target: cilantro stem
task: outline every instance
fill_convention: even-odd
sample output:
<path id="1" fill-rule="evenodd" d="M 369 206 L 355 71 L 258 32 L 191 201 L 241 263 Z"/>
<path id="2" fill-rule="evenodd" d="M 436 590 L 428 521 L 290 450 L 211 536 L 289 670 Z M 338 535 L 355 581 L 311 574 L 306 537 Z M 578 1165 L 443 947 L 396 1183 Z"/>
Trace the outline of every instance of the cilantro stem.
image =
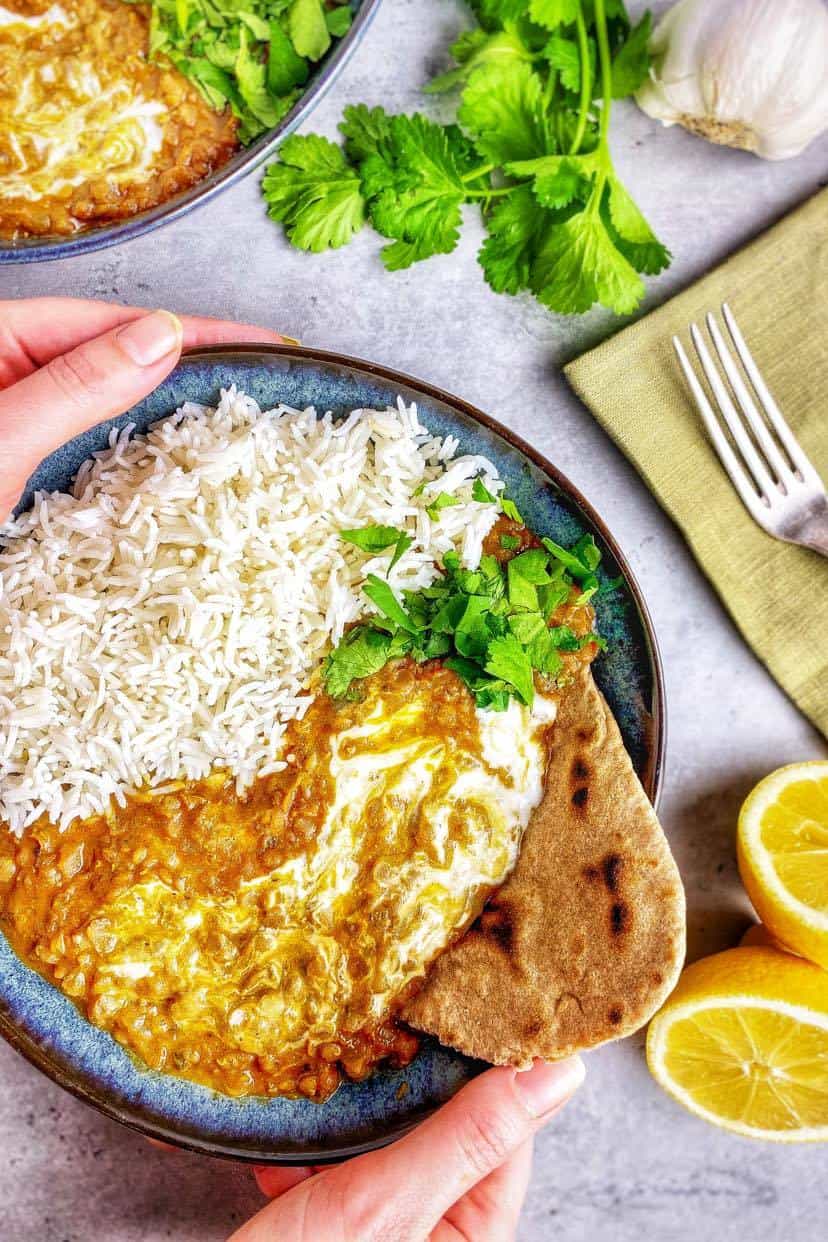
<path id="1" fill-rule="evenodd" d="M 503 196 L 511 193 L 515 185 L 507 186 L 476 191 L 467 191 L 466 196 L 467 200 L 478 199 L 486 199 Z"/>
<path id="2" fill-rule="evenodd" d="M 497 167 L 494 163 L 489 163 L 461 176 L 461 180 L 465 183 L 475 180 L 492 172 Z"/>
<path id="3" fill-rule="evenodd" d="M 577 127 L 570 149 L 571 156 L 577 154 L 581 146 L 585 133 L 591 99 L 592 83 L 586 25 L 583 14 L 582 8 L 579 4 L 576 20 L 576 29 L 581 65 L 580 93 L 579 110 Z"/>
<path id="4" fill-rule="evenodd" d="M 611 56 L 608 39 L 605 5 L 605 0 L 594 0 L 594 16 L 599 58 L 601 81 L 601 108 L 599 126 L 599 146 L 601 170 L 596 179 L 585 210 L 588 215 L 593 216 L 599 211 L 606 182 L 612 171 L 611 157 L 609 153 L 608 136 L 609 121 L 612 98 Z"/>
<path id="5" fill-rule="evenodd" d="M 548 111 L 557 83 L 557 74 L 550 69 L 544 89 L 543 98 L 543 108 L 545 112 Z"/>
<path id="6" fill-rule="evenodd" d="M 612 87 L 611 58 L 608 39 L 605 6 L 605 0 L 594 0 L 594 14 L 600 66 L 602 103 L 599 128 L 600 144 L 606 151 L 607 147 L 609 120 L 612 97 Z"/>

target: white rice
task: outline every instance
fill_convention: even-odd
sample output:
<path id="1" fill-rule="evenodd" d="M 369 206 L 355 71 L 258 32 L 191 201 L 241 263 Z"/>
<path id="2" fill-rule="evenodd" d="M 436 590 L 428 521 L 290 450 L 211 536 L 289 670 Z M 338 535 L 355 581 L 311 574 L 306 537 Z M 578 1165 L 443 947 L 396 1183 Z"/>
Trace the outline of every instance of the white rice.
<path id="1" fill-rule="evenodd" d="M 71 493 L 37 493 L 31 510 L 0 529 L 0 818 L 18 835 L 43 813 L 65 828 L 75 817 L 95 814 L 136 786 L 203 777 L 215 767 L 231 770 L 242 790 L 257 776 L 280 769 L 285 725 L 305 712 L 310 678 L 348 624 L 373 609 L 360 590 L 368 573 L 386 574 L 391 551 L 372 558 L 340 539 L 338 531 L 376 523 L 404 528 L 415 541 L 389 575 L 394 590 L 426 586 L 435 578 L 435 561 L 455 547 L 468 568 L 477 566 L 483 539 L 497 516 L 495 506 L 471 501 L 471 480 L 479 475 L 494 494 L 502 487 L 492 464 L 483 457 L 456 457 L 457 440 L 432 438 L 418 420 L 416 406 L 354 411 L 343 421 L 283 407 L 263 413 L 252 399 L 230 388 L 216 410 L 188 404 L 143 436 L 112 432 L 110 446 L 81 468 Z M 461 500 L 431 521 L 425 508 L 441 490 Z"/>

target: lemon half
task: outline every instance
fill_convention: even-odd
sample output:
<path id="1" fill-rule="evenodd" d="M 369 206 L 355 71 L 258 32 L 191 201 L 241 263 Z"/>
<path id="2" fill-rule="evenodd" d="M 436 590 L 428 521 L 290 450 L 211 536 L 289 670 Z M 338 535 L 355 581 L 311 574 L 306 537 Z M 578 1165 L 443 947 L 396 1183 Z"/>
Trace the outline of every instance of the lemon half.
<path id="1" fill-rule="evenodd" d="M 761 919 L 773 937 L 828 970 L 828 760 L 786 765 L 759 782 L 742 807 L 738 828 L 738 861 L 743 883 Z"/>
<path id="2" fill-rule="evenodd" d="M 669 1000 L 650 1024 L 647 1040 L 647 1061 L 651 1072 L 664 1089 L 695 1114 L 716 1125 L 746 1136 L 782 1142 L 828 1141 L 828 975 L 817 966 L 771 948 L 731 949 L 688 966 Z"/>

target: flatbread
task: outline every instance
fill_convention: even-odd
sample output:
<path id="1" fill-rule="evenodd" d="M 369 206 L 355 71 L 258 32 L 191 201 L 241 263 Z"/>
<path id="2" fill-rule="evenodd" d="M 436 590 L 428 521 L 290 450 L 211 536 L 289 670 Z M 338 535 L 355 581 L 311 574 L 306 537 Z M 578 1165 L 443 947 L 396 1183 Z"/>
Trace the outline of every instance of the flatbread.
<path id="1" fill-rule="evenodd" d="M 636 775 L 616 722 L 586 667 L 563 696 L 553 731 L 544 797 L 528 825 L 515 869 L 464 936 L 434 961 L 422 988 L 401 1013 L 406 1022 L 468 1055 L 497 1064 L 528 1066 L 534 1058 L 557 1059 L 633 1032 L 650 1018 L 674 986 L 685 952 L 685 908 L 683 888 L 664 833 Z"/>

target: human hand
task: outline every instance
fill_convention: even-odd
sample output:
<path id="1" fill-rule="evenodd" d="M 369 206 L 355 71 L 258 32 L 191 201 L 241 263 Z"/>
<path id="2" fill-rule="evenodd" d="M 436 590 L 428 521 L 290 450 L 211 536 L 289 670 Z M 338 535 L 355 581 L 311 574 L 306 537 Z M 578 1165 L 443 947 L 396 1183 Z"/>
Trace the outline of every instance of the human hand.
<path id="1" fill-rule="evenodd" d="M 578 1058 L 550 1064 L 539 1061 L 526 1073 L 507 1068 L 492 1069 L 467 1085 L 459 1094 L 407 1136 L 387 1148 L 361 1156 L 342 1165 L 323 1168 L 258 1167 L 255 1171 L 261 1190 L 275 1199 L 232 1236 L 230 1242 L 455 1242 L 509 1242 L 513 1237 L 530 1176 L 533 1135 L 559 1111 L 584 1079 L 584 1066 Z"/>
<path id="2" fill-rule="evenodd" d="M 7 519 L 23 491 L 27 479 L 45 456 L 86 428 L 123 413 L 152 390 L 167 376 L 179 359 L 182 348 L 217 343 L 248 341 L 279 342 L 284 339 L 270 330 L 200 317 L 178 317 L 166 312 L 67 298 L 43 298 L 0 302 L 0 524 Z"/>

